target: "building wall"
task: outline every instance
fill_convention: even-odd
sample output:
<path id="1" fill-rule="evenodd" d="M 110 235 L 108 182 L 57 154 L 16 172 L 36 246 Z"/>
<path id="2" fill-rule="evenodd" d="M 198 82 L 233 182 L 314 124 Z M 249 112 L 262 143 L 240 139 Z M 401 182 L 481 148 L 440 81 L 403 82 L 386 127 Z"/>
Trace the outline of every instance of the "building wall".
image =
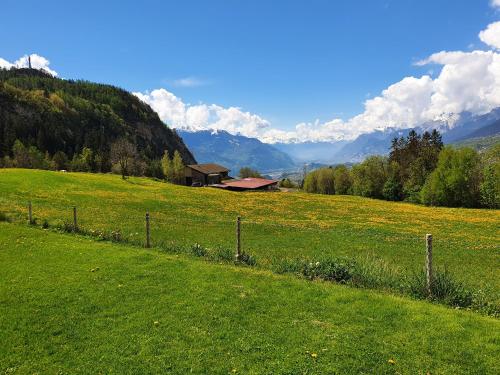
<path id="1" fill-rule="evenodd" d="M 212 177 L 209 179 L 208 175 L 207 175 L 189 167 L 185 167 L 185 181 L 187 186 L 191 186 L 192 183 L 199 182 L 203 185 L 207 185 L 210 183 L 220 183 L 222 179 L 228 177 L 228 172 L 224 172 L 220 173 L 218 178 Z"/>

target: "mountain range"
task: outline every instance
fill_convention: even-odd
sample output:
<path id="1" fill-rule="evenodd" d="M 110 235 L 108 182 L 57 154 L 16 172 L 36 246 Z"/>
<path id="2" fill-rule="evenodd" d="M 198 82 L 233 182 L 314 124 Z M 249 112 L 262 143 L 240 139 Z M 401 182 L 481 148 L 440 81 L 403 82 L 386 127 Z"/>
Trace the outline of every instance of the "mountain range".
<path id="1" fill-rule="evenodd" d="M 287 170 L 295 167 L 295 163 L 287 153 L 281 151 L 272 145 L 264 143 L 255 138 L 251 138 L 240 135 L 233 135 L 225 131 L 206 130 L 193 132 L 182 130 L 177 130 L 178 135 L 180 136 L 191 151 L 199 163 L 206 163 L 210 162 L 220 164 L 230 169 L 232 175 L 237 175 L 239 170 L 243 167 L 250 167 L 258 170 L 262 173 L 267 173 L 279 170 Z"/>
<path id="2" fill-rule="evenodd" d="M 232 135 L 224 131 L 202 131 L 194 132 L 178 131 L 181 136 L 199 161 L 211 161 L 231 166 L 234 171 L 242 166 L 249 166 L 264 172 L 279 170 L 294 170 L 306 163 L 334 164 L 341 163 L 354 163 L 359 162 L 371 155 L 385 155 L 389 153 L 391 141 L 396 137 L 407 136 L 412 128 L 404 129 L 389 128 L 383 131 L 375 131 L 371 133 L 362 134 L 352 141 L 285 143 L 265 144 L 254 138 L 250 138 L 239 135 Z M 448 144 L 461 143 L 466 139 L 494 136 L 500 134 L 500 107 L 482 115 L 475 115 L 469 112 L 445 115 L 438 120 L 430 121 L 413 128 L 419 133 L 435 129 L 441 132 L 444 142 Z"/>

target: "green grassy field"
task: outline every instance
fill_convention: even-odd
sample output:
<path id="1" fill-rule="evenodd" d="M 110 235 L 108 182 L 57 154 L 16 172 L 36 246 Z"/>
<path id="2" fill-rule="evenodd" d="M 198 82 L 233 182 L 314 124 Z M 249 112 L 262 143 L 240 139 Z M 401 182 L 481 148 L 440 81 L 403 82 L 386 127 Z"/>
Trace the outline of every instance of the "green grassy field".
<path id="1" fill-rule="evenodd" d="M 237 193 L 208 188 L 188 188 L 142 178 L 131 178 L 125 181 L 118 176 L 91 174 L 5 169 L 0 171 L 0 209 L 14 219 L 26 221 L 26 205 L 30 199 L 33 203 L 33 211 L 40 224 L 45 218 L 52 226 L 71 221 L 73 204 L 78 207 L 79 224 L 86 229 L 103 230 L 119 230 L 125 239 L 138 243 L 144 243 L 144 215 L 147 210 L 151 212 L 152 237 L 153 245 L 161 243 L 187 245 L 199 243 L 207 247 L 221 246 L 234 249 L 235 233 L 235 219 L 238 214 L 243 216 L 242 233 L 243 250 L 257 257 L 258 264 L 265 268 L 276 260 L 290 258 L 305 258 L 314 259 L 330 255 L 381 259 L 396 273 L 409 273 L 423 268 L 425 248 L 424 237 L 426 233 L 434 234 L 434 262 L 437 267 L 445 267 L 458 279 L 479 290 L 483 290 L 495 301 L 500 301 L 500 210 L 432 208 L 410 204 L 381 201 L 351 196 L 325 196 L 300 193 Z"/>
<path id="2" fill-rule="evenodd" d="M 500 320 L 431 304 L 323 282 L 306 282 L 291 276 L 280 276 L 253 268 L 215 264 L 191 257 L 93 240 L 80 236 L 61 234 L 17 224 L 0 223 L 0 364 L 0 372 L 21 374 L 44 373 L 84 373 L 263 374 L 306 374 L 341 373 L 363 374 L 499 374 Z"/>

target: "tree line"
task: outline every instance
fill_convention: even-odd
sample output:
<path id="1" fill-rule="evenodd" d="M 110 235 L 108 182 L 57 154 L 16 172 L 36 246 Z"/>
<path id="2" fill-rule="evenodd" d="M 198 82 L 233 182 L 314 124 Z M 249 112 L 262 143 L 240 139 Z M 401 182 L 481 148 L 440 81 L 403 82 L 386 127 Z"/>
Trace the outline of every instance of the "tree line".
<path id="1" fill-rule="evenodd" d="M 19 140 L 15 140 L 11 154 L 0 158 L 0 168 L 22 168 L 82 172 L 91 172 L 95 173 L 110 172 L 121 175 L 124 179 L 130 176 L 144 176 L 156 178 L 179 184 L 184 183 L 184 163 L 179 151 L 175 150 L 171 159 L 167 149 L 161 159 L 143 159 L 139 154 L 134 144 L 122 137 L 110 145 L 109 159 L 105 159 L 97 152 L 85 146 L 80 153 L 75 153 L 71 159 L 62 151 L 58 151 L 51 155 L 47 150 L 44 154 L 34 145 L 26 146 Z"/>
<path id="2" fill-rule="evenodd" d="M 348 194 L 394 201 L 405 201 L 429 205 L 459 207 L 481 207 L 496 208 L 500 207 L 500 144 L 481 154 L 470 148 L 454 148 L 450 146 L 444 147 L 439 131 L 425 132 L 421 135 L 412 130 L 407 136 L 393 139 L 388 157 L 372 156 L 350 168 L 344 165 L 318 169 L 306 174 L 303 183 L 303 189 L 309 193 L 332 194 Z"/>

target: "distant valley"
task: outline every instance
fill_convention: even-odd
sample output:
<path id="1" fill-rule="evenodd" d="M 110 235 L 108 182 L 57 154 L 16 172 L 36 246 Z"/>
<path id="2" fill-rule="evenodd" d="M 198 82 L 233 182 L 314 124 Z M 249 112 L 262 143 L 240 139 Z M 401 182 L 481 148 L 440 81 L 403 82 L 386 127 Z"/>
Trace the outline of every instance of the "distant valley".
<path id="1" fill-rule="evenodd" d="M 231 176 L 237 176 L 239 169 L 243 167 L 250 167 L 267 174 L 278 171 L 296 169 L 296 164 L 290 155 L 269 144 L 263 143 L 257 139 L 238 135 L 233 135 L 225 131 L 216 131 L 206 130 L 193 132 L 177 130 L 178 135 L 182 138 L 199 163 L 206 163 L 211 162 L 223 165 L 230 169 Z"/>
<path id="2" fill-rule="evenodd" d="M 407 136 L 411 128 L 406 129 L 390 129 L 363 134 L 351 141 L 323 142 L 285 143 L 266 144 L 254 138 L 245 137 L 240 135 L 232 135 L 224 131 L 211 131 L 207 130 L 194 132 L 177 131 L 199 162 L 215 162 L 228 166 L 234 172 L 243 166 L 249 166 L 274 176 L 299 172 L 304 164 L 312 165 L 327 165 L 343 163 L 355 163 L 360 162 L 370 155 L 388 155 L 392 138 Z M 439 130 L 443 135 L 443 140 L 447 144 L 470 145 L 486 145 L 497 142 L 500 131 L 500 107 L 484 115 L 476 115 L 466 112 L 462 113 L 457 116 L 450 115 L 439 121 L 433 121 L 425 123 L 415 128 L 418 133 L 435 129 Z"/>

